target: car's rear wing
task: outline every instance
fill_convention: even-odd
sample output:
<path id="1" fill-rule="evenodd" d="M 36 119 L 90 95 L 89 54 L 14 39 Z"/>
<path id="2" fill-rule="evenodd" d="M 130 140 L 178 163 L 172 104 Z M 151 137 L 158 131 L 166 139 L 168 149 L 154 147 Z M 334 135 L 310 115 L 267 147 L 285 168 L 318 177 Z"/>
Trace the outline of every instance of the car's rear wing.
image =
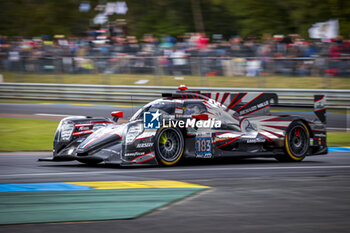
<path id="1" fill-rule="evenodd" d="M 313 105 L 309 104 L 310 105 L 304 104 L 278 104 L 280 103 L 275 104 L 271 104 L 272 107 L 291 108 L 306 108 L 308 109 L 313 108 L 314 110 L 314 112 L 317 117 L 322 123 L 326 123 L 326 95 L 314 95 L 314 101 Z"/>
<path id="2" fill-rule="evenodd" d="M 326 123 L 326 95 L 314 95 L 314 111 L 319 120 L 323 123 Z"/>

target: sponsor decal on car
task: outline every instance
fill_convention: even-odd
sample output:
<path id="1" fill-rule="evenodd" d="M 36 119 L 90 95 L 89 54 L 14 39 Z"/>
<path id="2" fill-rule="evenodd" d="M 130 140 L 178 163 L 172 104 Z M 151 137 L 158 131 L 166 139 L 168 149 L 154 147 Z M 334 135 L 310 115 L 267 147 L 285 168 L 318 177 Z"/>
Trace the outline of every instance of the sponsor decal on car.
<path id="1" fill-rule="evenodd" d="M 154 143 L 141 143 L 137 144 L 136 148 L 144 148 L 153 146 Z"/>
<path id="2" fill-rule="evenodd" d="M 318 133 L 313 135 L 316 137 L 326 137 L 326 134 L 324 133 Z"/>
<path id="3" fill-rule="evenodd" d="M 254 138 L 252 139 L 247 139 L 247 141 L 245 142 L 250 143 L 261 143 L 266 141 L 266 139 L 264 138 Z"/>
<path id="4" fill-rule="evenodd" d="M 269 101 L 267 100 L 263 102 L 256 105 L 252 106 L 251 107 L 240 111 L 239 114 L 242 115 L 247 115 L 247 114 L 255 111 L 259 109 L 261 109 L 265 107 L 269 106 Z"/>
<path id="5" fill-rule="evenodd" d="M 144 155 L 144 152 L 134 152 L 132 153 L 125 153 L 125 157 L 133 157 L 137 156 Z"/>

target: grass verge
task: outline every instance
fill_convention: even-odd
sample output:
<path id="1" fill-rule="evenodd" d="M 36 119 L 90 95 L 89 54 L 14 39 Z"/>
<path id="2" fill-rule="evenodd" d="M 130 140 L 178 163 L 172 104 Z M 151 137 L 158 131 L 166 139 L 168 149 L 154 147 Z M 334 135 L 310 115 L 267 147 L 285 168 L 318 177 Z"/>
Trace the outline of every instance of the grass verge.
<path id="1" fill-rule="evenodd" d="M 7 72 L 2 74 L 5 82 L 36 83 L 55 83 L 78 84 L 94 84 L 117 85 L 135 85 L 135 82 L 139 80 L 150 80 L 145 84 L 141 84 L 147 86 L 176 86 L 183 84 L 190 86 L 226 87 L 239 88 L 299 88 L 303 89 L 307 88 L 318 89 L 324 88 L 331 89 L 350 89 L 350 78 L 345 78 L 333 77 L 329 78 L 323 77 L 301 77 L 279 76 L 267 76 L 255 77 L 235 76 L 231 77 L 219 76 L 182 76 L 184 80 L 179 80 L 172 76 L 162 76 L 135 74 L 59 74 L 55 75 L 45 74 L 29 74 L 11 73 Z"/>
<path id="2" fill-rule="evenodd" d="M 54 134 L 58 125 L 58 121 L 54 121 L 31 119 L 24 119 L 4 118 L 0 118 L 0 151 L 52 151 L 52 146 Z"/>
<path id="3" fill-rule="evenodd" d="M 52 147 L 53 139 L 55 131 L 58 125 L 58 121 L 53 121 L 33 119 L 22 119 L 4 118 L 0 118 L 0 151 L 4 152 L 17 151 L 51 151 Z M 329 146 L 350 146 L 350 133 L 328 133 L 328 138 L 327 138 Z"/>
<path id="4" fill-rule="evenodd" d="M 332 133 L 327 133 L 327 142 L 328 146 L 345 146 L 349 147 L 350 145 L 350 133 L 334 132 Z"/>

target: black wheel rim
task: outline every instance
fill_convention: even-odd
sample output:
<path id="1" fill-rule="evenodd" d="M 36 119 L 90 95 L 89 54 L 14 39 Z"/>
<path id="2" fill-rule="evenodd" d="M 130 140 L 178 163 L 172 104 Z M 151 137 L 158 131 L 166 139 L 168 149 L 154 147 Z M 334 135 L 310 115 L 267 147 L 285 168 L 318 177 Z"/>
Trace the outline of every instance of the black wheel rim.
<path id="1" fill-rule="evenodd" d="M 176 160 L 181 153 L 181 141 L 180 136 L 178 132 L 170 128 L 168 129 L 163 130 L 159 136 L 158 144 L 159 152 L 159 156 L 164 160 L 168 162 L 172 162 L 172 161 Z"/>
<path id="2" fill-rule="evenodd" d="M 300 126 L 294 126 L 290 131 L 289 133 L 288 142 L 290 146 L 290 150 L 294 156 L 299 157 L 300 157 L 304 156 L 307 151 L 308 147 L 308 135 L 304 127 Z"/>

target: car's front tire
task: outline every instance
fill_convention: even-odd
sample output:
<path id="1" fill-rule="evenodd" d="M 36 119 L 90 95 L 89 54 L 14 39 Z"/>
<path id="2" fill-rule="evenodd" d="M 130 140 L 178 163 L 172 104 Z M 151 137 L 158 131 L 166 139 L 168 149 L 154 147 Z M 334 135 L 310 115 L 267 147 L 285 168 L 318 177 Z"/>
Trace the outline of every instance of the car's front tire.
<path id="1" fill-rule="evenodd" d="M 156 157 L 159 163 L 166 166 L 171 166 L 177 164 L 181 159 L 183 154 L 184 148 L 184 138 L 181 131 L 177 128 L 170 128 L 164 127 L 159 130 L 159 132 L 156 137 L 155 142 L 155 151 Z"/>
<path id="2" fill-rule="evenodd" d="M 310 134 L 308 129 L 307 127 L 303 122 L 299 121 L 296 121 L 291 123 L 287 129 L 285 137 L 284 149 L 285 153 L 281 155 L 276 155 L 276 159 L 280 161 L 287 162 L 302 161 L 308 153 L 309 149 Z"/>

